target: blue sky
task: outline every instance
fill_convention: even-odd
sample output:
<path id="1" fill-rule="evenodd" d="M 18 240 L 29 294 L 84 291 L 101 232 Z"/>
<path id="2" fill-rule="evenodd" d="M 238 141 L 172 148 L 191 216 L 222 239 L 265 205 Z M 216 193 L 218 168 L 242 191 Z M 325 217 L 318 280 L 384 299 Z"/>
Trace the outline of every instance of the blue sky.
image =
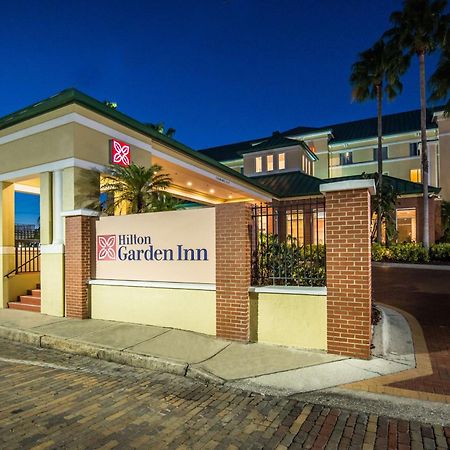
<path id="1" fill-rule="evenodd" d="M 2 91 L 1 116 L 70 87 L 75 87 L 101 100 L 108 99 L 117 102 L 121 111 L 145 122 L 162 122 L 177 129 L 175 138 L 196 149 L 252 138 L 300 125 L 318 126 L 372 116 L 375 111 L 375 103 L 353 104 L 348 80 L 351 66 L 359 52 L 371 46 L 389 25 L 389 14 L 402 6 L 400 0 L 227 0 L 103 1 L 69 0 L 64 2 L 44 0 L 37 2 L 19 0 L 3 3 L 0 54 L 3 69 L 0 73 Z M 386 113 L 419 108 L 418 71 L 415 62 L 405 78 L 403 95 L 385 107 Z M 430 74 L 437 58 L 431 58 L 427 67 Z"/>

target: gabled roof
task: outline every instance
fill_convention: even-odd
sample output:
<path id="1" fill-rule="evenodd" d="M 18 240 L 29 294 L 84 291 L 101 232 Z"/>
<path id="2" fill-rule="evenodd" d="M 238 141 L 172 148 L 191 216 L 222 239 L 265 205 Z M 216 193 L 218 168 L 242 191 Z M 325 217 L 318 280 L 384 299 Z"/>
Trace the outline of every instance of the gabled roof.
<path id="1" fill-rule="evenodd" d="M 319 185 L 324 183 L 324 180 L 305 174 L 306 173 L 295 171 L 297 172 L 290 172 L 281 174 L 263 175 L 255 177 L 258 183 L 276 193 L 279 198 L 295 197 L 313 195 L 320 195 Z"/>
<path id="2" fill-rule="evenodd" d="M 8 115 L 0 118 L 0 129 L 4 129 L 29 119 L 49 112 L 70 104 L 78 104 L 97 113 L 129 128 L 139 132 L 155 140 L 166 144 L 175 150 L 209 166 L 219 170 L 232 177 L 251 184 L 257 188 L 262 189 L 255 181 L 220 163 L 215 159 L 201 152 L 196 151 L 174 139 L 160 133 L 155 130 L 150 126 L 107 106 L 103 103 L 90 96 L 74 88 L 70 88 L 62 91 L 55 95 L 43 100 Z"/>
<path id="3" fill-rule="evenodd" d="M 330 130 L 332 134 L 331 143 L 349 142 L 352 141 L 377 137 L 377 117 L 370 118 L 318 127 L 308 127 L 300 126 L 282 132 L 281 135 L 288 138 L 291 136 L 300 136 L 303 134 L 323 132 Z M 418 131 L 420 130 L 420 109 L 387 115 L 383 115 L 383 136 L 386 136 Z M 249 153 L 255 148 L 255 144 L 271 138 L 264 137 L 262 138 L 220 146 L 203 149 L 199 151 L 219 161 L 228 161 L 240 159 L 244 153 Z M 437 128 L 437 124 L 433 119 L 433 114 L 438 111 L 442 111 L 443 107 L 436 107 L 427 109 L 427 129 L 433 129 Z"/>

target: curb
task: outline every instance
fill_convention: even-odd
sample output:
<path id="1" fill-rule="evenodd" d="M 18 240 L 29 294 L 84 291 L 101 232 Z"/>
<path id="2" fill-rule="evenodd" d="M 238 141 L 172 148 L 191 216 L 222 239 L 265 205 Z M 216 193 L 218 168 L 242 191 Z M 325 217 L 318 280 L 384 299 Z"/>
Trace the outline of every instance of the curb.
<path id="1" fill-rule="evenodd" d="M 158 358 L 154 356 L 132 353 L 125 350 L 117 350 L 105 347 L 99 347 L 90 344 L 54 336 L 40 334 L 24 330 L 13 329 L 8 327 L 0 326 L 0 337 L 9 340 L 30 345 L 37 347 L 56 350 L 68 353 L 75 354 L 124 365 L 153 370 L 157 370 L 168 373 L 194 378 L 201 381 L 208 382 L 217 382 L 221 379 L 208 374 L 199 369 L 189 369 L 189 364 L 175 361 Z"/>
<path id="2" fill-rule="evenodd" d="M 444 265 L 422 264 L 416 264 L 398 263 L 376 262 L 372 261 L 372 267 L 387 268 L 399 268 L 414 269 L 431 270 L 450 271 L 450 265 Z"/>

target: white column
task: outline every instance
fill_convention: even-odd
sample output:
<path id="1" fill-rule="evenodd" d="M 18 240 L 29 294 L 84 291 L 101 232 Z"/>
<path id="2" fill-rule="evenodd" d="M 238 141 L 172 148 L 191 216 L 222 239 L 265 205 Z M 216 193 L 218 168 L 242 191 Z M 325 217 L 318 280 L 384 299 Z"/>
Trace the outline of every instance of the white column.
<path id="1" fill-rule="evenodd" d="M 57 170 L 53 172 L 53 244 L 63 244 L 64 240 L 63 217 L 61 216 L 63 204 L 63 170 Z"/>

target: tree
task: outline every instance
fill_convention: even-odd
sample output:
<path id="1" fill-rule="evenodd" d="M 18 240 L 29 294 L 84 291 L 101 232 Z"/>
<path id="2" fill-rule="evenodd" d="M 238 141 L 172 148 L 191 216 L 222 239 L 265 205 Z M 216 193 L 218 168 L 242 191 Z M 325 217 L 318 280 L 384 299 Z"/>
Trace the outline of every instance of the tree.
<path id="1" fill-rule="evenodd" d="M 436 70 L 430 79 L 430 83 L 432 90 L 430 97 L 430 100 L 435 101 L 447 99 L 450 93 L 450 37 L 447 37 L 445 48 L 442 51 Z M 445 106 L 445 114 L 450 115 L 450 100 L 448 100 Z"/>
<path id="2" fill-rule="evenodd" d="M 171 185 L 171 179 L 168 174 L 161 173 L 162 168 L 158 165 L 153 165 L 147 168 L 133 164 L 127 167 L 117 165 L 111 165 L 107 170 L 107 174 L 102 176 L 102 189 L 108 194 L 106 200 L 100 202 L 99 206 L 101 210 L 109 214 L 114 214 L 115 211 L 124 209 L 127 214 L 152 212 L 154 211 L 175 209 L 175 204 L 171 199 L 171 195 L 165 190 Z"/>
<path id="3" fill-rule="evenodd" d="M 359 59 L 353 64 L 350 78 L 350 82 L 352 87 L 352 96 L 356 101 L 361 102 L 371 99 L 377 99 L 377 151 L 378 169 L 377 186 L 378 206 L 376 234 L 378 243 L 381 242 L 382 211 L 381 210 L 382 201 L 381 201 L 383 181 L 382 126 L 382 107 L 384 93 L 390 101 L 397 96 L 402 90 L 402 85 L 400 78 L 407 69 L 407 59 L 397 46 L 387 44 L 382 38 L 375 43 L 373 47 L 359 54 Z"/>
<path id="4" fill-rule="evenodd" d="M 421 158 L 424 206 L 423 211 L 423 244 L 425 248 L 429 248 L 429 215 L 428 192 L 428 178 L 429 170 L 426 128 L 426 103 L 425 80 L 425 61 L 426 55 L 430 54 L 443 45 L 448 29 L 448 15 L 444 15 L 444 11 L 447 5 L 447 0 L 403 0 L 403 10 L 392 13 L 389 19 L 394 26 L 384 34 L 390 39 L 392 44 L 403 50 L 410 60 L 415 54 L 418 58 L 420 71 L 421 134 Z"/>
<path id="5" fill-rule="evenodd" d="M 163 122 L 159 122 L 155 124 L 151 123 L 147 123 L 146 125 L 150 127 L 154 130 L 161 134 L 162 134 L 170 138 L 172 138 L 176 132 L 176 129 L 172 128 L 165 129 L 164 123 Z"/>
<path id="6" fill-rule="evenodd" d="M 116 102 L 108 101 L 110 100 L 106 100 L 102 103 L 104 103 L 104 105 L 114 110 L 116 110 L 118 108 L 118 104 Z"/>

